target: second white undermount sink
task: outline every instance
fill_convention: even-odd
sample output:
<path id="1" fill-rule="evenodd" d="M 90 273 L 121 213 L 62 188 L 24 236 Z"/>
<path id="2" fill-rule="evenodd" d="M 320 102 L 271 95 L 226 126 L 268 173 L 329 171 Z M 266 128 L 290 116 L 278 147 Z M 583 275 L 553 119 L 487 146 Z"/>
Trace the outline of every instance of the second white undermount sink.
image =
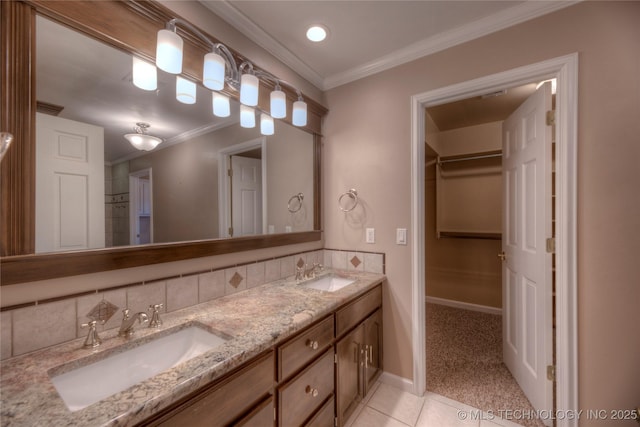
<path id="1" fill-rule="evenodd" d="M 222 345 L 227 339 L 196 326 L 189 326 L 139 346 L 107 357 L 97 362 L 51 377 L 51 381 L 69 409 L 73 412 L 82 409 L 178 365 Z"/>
<path id="2" fill-rule="evenodd" d="M 333 275 L 328 275 L 304 284 L 303 286 L 319 290 L 330 292 L 334 292 L 355 282 L 354 279 Z"/>

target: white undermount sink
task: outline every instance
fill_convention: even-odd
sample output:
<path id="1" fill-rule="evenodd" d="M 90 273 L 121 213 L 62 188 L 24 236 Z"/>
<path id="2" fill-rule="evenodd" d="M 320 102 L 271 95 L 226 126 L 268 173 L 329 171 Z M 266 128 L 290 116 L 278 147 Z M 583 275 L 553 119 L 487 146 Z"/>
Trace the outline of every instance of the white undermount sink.
<path id="1" fill-rule="evenodd" d="M 306 287 L 329 292 L 333 292 L 338 290 L 355 282 L 355 280 L 348 278 L 332 275 L 328 275 L 312 281 L 302 285 Z"/>
<path id="2" fill-rule="evenodd" d="M 77 411 L 108 397 L 215 348 L 228 340 L 196 326 L 190 326 L 126 351 L 109 356 L 97 362 L 51 377 L 52 382 L 67 406 L 72 412 Z"/>

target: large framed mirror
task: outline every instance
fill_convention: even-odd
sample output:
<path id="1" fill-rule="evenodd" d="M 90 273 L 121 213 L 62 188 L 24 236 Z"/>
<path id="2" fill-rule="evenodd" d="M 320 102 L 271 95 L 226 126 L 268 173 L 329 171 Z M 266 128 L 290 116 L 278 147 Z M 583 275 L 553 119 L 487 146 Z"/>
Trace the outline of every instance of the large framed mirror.
<path id="1" fill-rule="evenodd" d="M 131 85 L 131 57 L 153 59 L 156 32 L 175 14 L 154 2 L 65 2 L 14 1 L 2 3 L 2 52 L 11 67 L 2 66 L 2 127 L 17 136 L 2 165 L 2 285 L 75 275 L 240 251 L 320 240 L 320 123 L 326 109 L 308 98 L 309 118 L 306 128 L 297 128 L 284 121 L 277 121 L 274 136 L 262 136 L 257 130 L 239 127 L 237 93 L 230 92 L 232 115 L 224 120 L 211 114 L 211 92 L 199 86 L 196 105 L 183 105 L 175 101 L 175 77 L 158 73 L 158 89 L 147 93 Z M 39 143 L 50 128 L 64 128 L 72 135 L 97 129 L 102 139 L 101 154 L 95 176 L 100 188 L 91 192 L 71 181 L 66 188 L 52 187 L 52 180 L 42 171 L 48 160 Z M 73 218 L 65 229 L 78 228 L 80 232 L 62 233 L 59 218 L 51 214 L 60 207 L 53 196 L 63 191 L 93 196 L 94 229 Z M 185 75 L 197 81 L 206 47 L 185 33 Z M 162 143 L 151 151 L 136 150 L 123 136 L 142 122 L 149 122 L 148 133 L 162 138 Z M 233 196 L 243 184 L 233 181 L 233 167 L 252 171 L 261 178 L 252 188 L 250 204 L 238 202 L 246 192 Z M 294 102 L 296 94 L 289 90 L 288 103 Z M 73 140 L 65 146 L 74 154 Z"/>

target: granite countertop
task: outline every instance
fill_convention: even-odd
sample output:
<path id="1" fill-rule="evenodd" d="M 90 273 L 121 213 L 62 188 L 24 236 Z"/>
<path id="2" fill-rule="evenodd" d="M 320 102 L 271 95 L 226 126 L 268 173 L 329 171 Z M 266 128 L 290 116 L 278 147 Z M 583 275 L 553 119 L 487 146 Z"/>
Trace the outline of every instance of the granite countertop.
<path id="1" fill-rule="evenodd" d="M 163 326 L 159 329 L 140 327 L 137 323 L 133 339 L 119 338 L 117 329 L 101 332 L 102 345 L 93 350 L 82 348 L 83 338 L 3 361 L 0 365 L 0 393 L 1 399 L 0 426 L 129 426 L 141 421 L 200 387 L 221 376 L 266 350 L 271 348 L 351 299 L 366 292 L 385 279 L 384 275 L 361 272 L 326 270 L 323 275 L 331 272 L 357 279 L 354 283 L 334 292 L 321 291 L 298 285 L 291 278 L 277 281 L 198 305 L 162 315 Z M 50 375 L 56 375 L 92 363 L 105 357 L 194 324 L 229 338 L 221 346 L 83 409 L 72 413 L 59 396 L 50 379 Z M 95 378 L 96 387 L 100 387 L 100 378 Z"/>

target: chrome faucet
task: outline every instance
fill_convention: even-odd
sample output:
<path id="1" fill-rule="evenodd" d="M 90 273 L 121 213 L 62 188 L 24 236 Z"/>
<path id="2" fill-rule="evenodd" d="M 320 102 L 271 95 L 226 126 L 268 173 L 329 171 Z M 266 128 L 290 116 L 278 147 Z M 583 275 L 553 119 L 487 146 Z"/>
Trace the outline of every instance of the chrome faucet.
<path id="1" fill-rule="evenodd" d="M 305 265 L 304 274 L 304 278 L 315 278 L 316 274 L 321 273 L 322 265 L 318 263 L 312 263 L 314 264 L 310 267 L 307 265 Z"/>
<path id="2" fill-rule="evenodd" d="M 123 309 L 123 318 L 121 326 L 118 335 L 122 337 L 129 337 L 133 334 L 134 330 L 133 329 L 135 321 L 137 320 L 141 323 L 145 323 L 148 321 L 148 317 L 146 313 L 142 312 L 135 313 L 133 316 L 129 317 L 129 309 Z"/>

